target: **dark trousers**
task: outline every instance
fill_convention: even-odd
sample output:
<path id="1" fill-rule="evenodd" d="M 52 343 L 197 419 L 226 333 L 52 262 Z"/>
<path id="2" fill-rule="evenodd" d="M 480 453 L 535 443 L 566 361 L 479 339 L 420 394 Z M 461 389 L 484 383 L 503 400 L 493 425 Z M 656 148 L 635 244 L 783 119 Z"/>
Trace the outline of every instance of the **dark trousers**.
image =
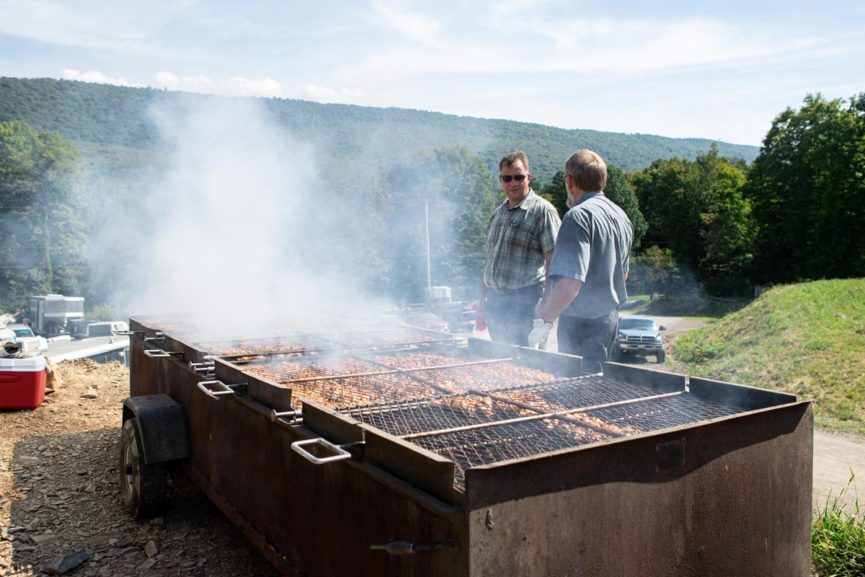
<path id="1" fill-rule="evenodd" d="M 559 352 L 576 355 L 583 357 L 583 371 L 595 373 L 602 371 L 602 363 L 608 359 L 615 343 L 616 330 L 618 318 L 618 311 L 614 310 L 608 315 L 594 319 L 582 319 L 563 315 L 559 318 L 559 322 L 557 335 Z"/>
<path id="2" fill-rule="evenodd" d="M 497 292 L 492 289 L 488 289 L 486 309 L 486 318 L 491 340 L 523 346 L 527 346 L 527 338 L 533 327 L 533 320 L 536 306 L 542 295 L 542 284 L 527 287 L 506 292 Z"/>

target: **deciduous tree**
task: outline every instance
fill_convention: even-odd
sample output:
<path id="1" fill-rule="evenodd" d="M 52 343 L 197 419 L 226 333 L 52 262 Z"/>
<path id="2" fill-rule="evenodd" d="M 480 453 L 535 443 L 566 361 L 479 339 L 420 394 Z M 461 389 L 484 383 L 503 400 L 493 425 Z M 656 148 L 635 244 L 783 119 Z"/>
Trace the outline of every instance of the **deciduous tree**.
<path id="1" fill-rule="evenodd" d="M 0 224 L 0 304 L 11 307 L 23 304 L 29 294 L 51 292 L 76 293 L 79 287 L 78 281 L 84 273 L 83 223 L 72 198 L 77 156 L 71 144 L 56 133 L 38 133 L 22 121 L 0 122 Z"/>
<path id="2" fill-rule="evenodd" d="M 787 109 L 777 117 L 764 140 L 760 154 L 753 164 L 745 191 L 752 204 L 757 225 L 757 260 L 755 269 L 761 280 L 780 282 L 806 279 L 865 276 L 865 136 L 865 92 L 848 100 L 826 100 L 820 94 L 807 96 L 800 110 Z"/>

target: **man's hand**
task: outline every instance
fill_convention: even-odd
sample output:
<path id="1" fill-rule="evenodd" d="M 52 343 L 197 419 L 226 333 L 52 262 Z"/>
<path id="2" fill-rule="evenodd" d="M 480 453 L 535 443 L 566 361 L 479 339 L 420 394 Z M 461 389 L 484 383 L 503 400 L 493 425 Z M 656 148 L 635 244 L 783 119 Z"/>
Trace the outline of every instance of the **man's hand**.
<path id="1" fill-rule="evenodd" d="M 487 329 L 487 325 L 485 311 L 485 300 L 486 299 L 482 298 L 473 304 L 476 312 L 474 322 L 474 330 L 481 332 Z"/>
<path id="2" fill-rule="evenodd" d="M 528 346 L 531 348 L 545 350 L 547 341 L 553 325 L 542 318 L 535 318 L 533 322 L 533 328 L 528 337 Z"/>
<path id="3" fill-rule="evenodd" d="M 474 330 L 481 332 L 487 329 L 487 325 L 486 321 L 485 312 L 479 309 L 476 313 L 474 323 Z"/>

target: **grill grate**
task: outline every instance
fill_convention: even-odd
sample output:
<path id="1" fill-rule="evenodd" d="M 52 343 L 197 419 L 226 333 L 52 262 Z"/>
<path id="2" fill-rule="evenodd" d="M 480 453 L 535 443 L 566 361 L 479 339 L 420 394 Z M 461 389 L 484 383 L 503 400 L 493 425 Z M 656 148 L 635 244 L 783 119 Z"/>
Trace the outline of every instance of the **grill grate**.
<path id="1" fill-rule="evenodd" d="M 532 456 L 561 449 L 570 448 L 606 439 L 613 436 L 553 417 L 543 419 L 511 423 L 482 428 L 466 430 L 413 439 L 414 443 L 455 461 L 455 485 L 464 491 L 465 485 L 465 470 L 476 466 L 513 459 Z"/>
<path id="2" fill-rule="evenodd" d="M 454 336 L 409 328 L 389 328 L 355 332 L 311 335 L 302 333 L 289 334 L 278 337 L 234 339 L 194 343 L 197 348 L 207 351 L 211 355 L 229 359 L 243 359 L 247 357 L 259 357 L 275 355 L 299 355 L 361 349 L 378 350 L 437 344 L 449 344 L 455 341 Z"/>
<path id="3" fill-rule="evenodd" d="M 596 375 L 589 375 L 581 377 L 525 387 L 497 391 L 493 395 L 498 399 L 505 400 L 544 413 L 548 413 L 619 402 L 658 395 L 656 390 L 645 386 L 633 385 Z"/>
<path id="4" fill-rule="evenodd" d="M 689 424 L 697 421 L 731 415 L 738 412 L 735 408 L 694 398 L 684 391 L 664 393 L 650 387 L 630 384 L 595 375 L 580 377 L 490 392 L 443 396 L 436 399 L 386 406 L 373 406 L 347 411 L 350 416 L 451 459 L 456 463 L 455 485 L 464 490 L 465 470 L 472 467 L 525 457 L 610 439 Z"/>
<path id="5" fill-rule="evenodd" d="M 397 352 L 390 350 L 386 354 L 370 353 L 363 356 L 326 356 L 272 359 L 246 364 L 245 370 L 270 381 L 291 388 L 299 409 L 302 396 L 323 403 L 336 410 L 345 410 L 368 405 L 377 405 L 477 391 L 504 389 L 536 382 L 549 382 L 559 378 L 552 373 L 523 366 L 509 359 L 490 359 L 462 354 L 443 354 L 419 348 Z"/>
<path id="6" fill-rule="evenodd" d="M 380 374 L 374 377 L 335 377 L 291 382 L 292 396 L 292 406 L 296 409 L 300 409 L 303 398 L 309 399 L 327 406 L 341 410 L 349 410 L 353 408 L 385 403 L 396 403 L 414 400 L 430 399 L 441 395 L 440 391 L 415 379 L 410 375 L 394 372 Z"/>
<path id="7" fill-rule="evenodd" d="M 537 414 L 539 413 L 482 395 L 470 394 L 453 396 L 384 408 L 370 407 L 347 411 L 348 415 L 391 434 L 400 436 L 461 427 L 471 425 L 513 419 Z"/>
<path id="8" fill-rule="evenodd" d="M 687 394 L 660 399 L 653 399 L 624 406 L 607 407 L 586 412 L 592 416 L 611 425 L 633 428 L 644 432 L 690 424 L 697 421 L 723 417 L 739 413 L 736 408 L 717 403 L 701 400 Z"/>

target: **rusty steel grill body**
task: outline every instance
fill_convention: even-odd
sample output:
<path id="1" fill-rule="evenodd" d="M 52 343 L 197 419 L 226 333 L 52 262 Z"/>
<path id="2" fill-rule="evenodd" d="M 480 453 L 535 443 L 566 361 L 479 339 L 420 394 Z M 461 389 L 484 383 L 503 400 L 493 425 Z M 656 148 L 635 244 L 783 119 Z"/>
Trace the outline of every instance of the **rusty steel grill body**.
<path id="1" fill-rule="evenodd" d="M 805 576 L 809 575 L 812 444 L 812 408 L 790 395 L 607 362 L 603 375 L 582 374 L 579 358 L 472 340 L 465 346 L 446 336 L 401 327 L 314 335 L 296 331 L 274 338 L 198 339 L 181 324 L 131 319 L 131 395 L 168 394 L 186 409 L 191 453 L 185 464 L 186 471 L 285 575 L 351 576 L 593 575 Z M 293 450 L 291 444 L 319 438 L 340 446 L 349 459 L 317 466 Z M 234 393 L 214 399 L 201 392 L 199 383 L 217 383 Z"/>

